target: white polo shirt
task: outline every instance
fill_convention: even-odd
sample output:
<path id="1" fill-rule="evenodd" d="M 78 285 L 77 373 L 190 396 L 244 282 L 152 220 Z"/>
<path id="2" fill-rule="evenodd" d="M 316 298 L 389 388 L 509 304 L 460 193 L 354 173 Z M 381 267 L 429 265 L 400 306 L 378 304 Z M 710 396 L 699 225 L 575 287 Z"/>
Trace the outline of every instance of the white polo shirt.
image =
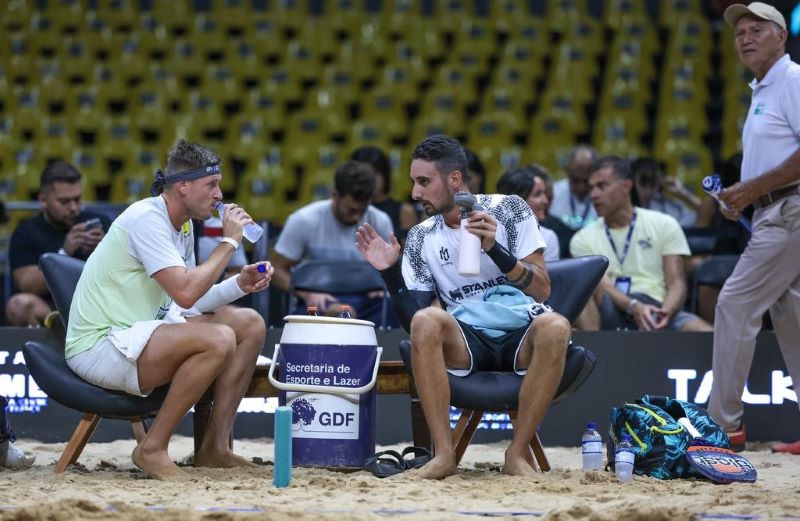
<path id="1" fill-rule="evenodd" d="M 754 79 L 749 85 L 753 91 L 751 104 L 743 130 L 743 158 L 741 174 L 742 181 L 757 177 L 777 166 L 800 148 L 800 65 L 791 61 L 789 55 L 785 54 L 770 69 L 760 82 Z"/>

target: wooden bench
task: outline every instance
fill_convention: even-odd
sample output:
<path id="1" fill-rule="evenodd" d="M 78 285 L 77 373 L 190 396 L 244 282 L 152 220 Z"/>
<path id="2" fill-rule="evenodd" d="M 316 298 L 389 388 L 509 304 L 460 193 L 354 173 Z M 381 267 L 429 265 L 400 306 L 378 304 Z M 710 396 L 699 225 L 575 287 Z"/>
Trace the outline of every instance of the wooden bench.
<path id="1" fill-rule="evenodd" d="M 422 443 L 429 438 L 427 426 L 411 380 L 402 361 L 380 361 L 376 385 L 378 394 L 406 394 L 411 396 L 412 433 L 415 443 Z M 195 452 L 198 451 L 204 437 L 213 404 L 212 393 L 208 391 L 195 406 L 193 422 Z M 261 397 L 278 397 L 280 391 L 271 385 L 268 379 L 269 365 L 261 365 L 256 368 L 244 398 Z"/>

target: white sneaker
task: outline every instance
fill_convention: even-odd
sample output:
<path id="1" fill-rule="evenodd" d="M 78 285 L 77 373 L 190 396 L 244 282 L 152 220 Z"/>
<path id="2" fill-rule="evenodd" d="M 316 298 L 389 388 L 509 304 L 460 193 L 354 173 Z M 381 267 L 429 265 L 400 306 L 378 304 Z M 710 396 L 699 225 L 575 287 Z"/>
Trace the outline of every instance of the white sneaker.
<path id="1" fill-rule="evenodd" d="M 12 470 L 21 470 L 29 468 L 32 466 L 36 458 L 35 454 L 26 452 L 16 447 L 7 441 L 0 444 L 0 467 Z"/>

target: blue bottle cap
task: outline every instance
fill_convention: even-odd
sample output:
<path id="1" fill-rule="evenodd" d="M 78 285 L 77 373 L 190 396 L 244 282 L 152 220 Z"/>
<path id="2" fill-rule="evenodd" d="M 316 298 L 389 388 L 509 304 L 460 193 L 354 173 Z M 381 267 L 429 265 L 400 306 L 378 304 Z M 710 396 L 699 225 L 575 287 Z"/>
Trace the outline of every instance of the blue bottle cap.
<path id="1" fill-rule="evenodd" d="M 594 422 L 590 422 L 586 424 L 587 429 L 596 430 L 597 428 L 597 424 Z"/>
<path id="2" fill-rule="evenodd" d="M 260 273 L 266 273 L 267 269 L 266 270 L 266 265 L 262 264 L 259 264 L 257 267 L 257 271 Z"/>

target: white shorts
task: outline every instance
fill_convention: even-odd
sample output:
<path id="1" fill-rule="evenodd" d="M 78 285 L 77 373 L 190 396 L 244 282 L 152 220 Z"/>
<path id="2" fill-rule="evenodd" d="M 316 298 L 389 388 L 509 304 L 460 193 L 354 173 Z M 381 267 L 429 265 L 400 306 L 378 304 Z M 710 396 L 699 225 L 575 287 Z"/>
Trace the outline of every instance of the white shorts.
<path id="1" fill-rule="evenodd" d="M 67 364 L 80 377 L 93 384 L 106 389 L 123 391 L 129 394 L 140 396 L 148 396 L 153 389 L 141 390 L 139 385 L 137 361 L 153 333 L 158 327 L 169 322 L 161 320 L 138 322 L 129 328 L 112 328 L 109 333 L 91 348 L 67 359 Z"/>

